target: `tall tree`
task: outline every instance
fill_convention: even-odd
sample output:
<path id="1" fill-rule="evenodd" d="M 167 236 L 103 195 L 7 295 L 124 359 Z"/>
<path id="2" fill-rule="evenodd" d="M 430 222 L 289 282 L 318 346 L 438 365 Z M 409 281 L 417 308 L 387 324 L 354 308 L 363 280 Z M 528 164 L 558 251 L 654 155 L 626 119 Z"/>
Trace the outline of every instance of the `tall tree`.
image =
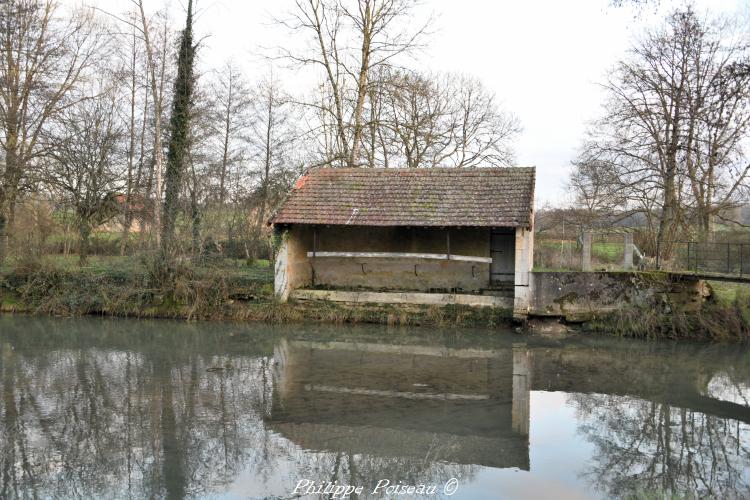
<path id="1" fill-rule="evenodd" d="M 60 15 L 57 3 L 51 0 L 6 0 L 0 4 L 0 110 L 1 144 L 5 159 L 0 178 L 0 263 L 4 259 L 8 232 L 12 228 L 18 196 L 30 176 L 33 163 L 50 151 L 43 138 L 49 124 L 71 104 L 72 94 L 101 51 L 104 41 L 90 10 L 80 10 L 65 18 Z"/>
<path id="2" fill-rule="evenodd" d="M 245 132 L 249 124 L 251 107 L 250 90 L 241 72 L 232 62 L 228 62 L 218 74 L 211 88 L 213 106 L 212 127 L 216 141 L 218 158 L 216 167 L 218 180 L 217 195 L 218 206 L 223 207 L 228 197 L 229 178 L 233 168 L 237 168 L 244 158 L 246 151 L 247 138 Z"/>
<path id="3" fill-rule="evenodd" d="M 705 234 L 710 218 L 747 194 L 748 166 L 742 163 L 741 143 L 747 136 L 750 109 L 747 104 L 750 81 L 747 69 L 748 54 L 746 46 L 731 35 L 730 25 L 702 20 L 689 8 L 673 12 L 662 27 L 646 33 L 631 49 L 630 56 L 617 64 L 604 86 L 608 95 L 605 115 L 591 127 L 575 166 L 574 182 L 579 186 L 579 194 L 598 193 L 601 202 L 622 201 L 620 208 L 639 209 L 653 222 L 652 244 L 658 263 L 670 259 L 679 231 L 699 221 Z"/>
<path id="4" fill-rule="evenodd" d="M 324 162 L 335 165 L 362 166 L 361 154 L 364 131 L 369 127 L 365 115 L 366 102 L 372 85 L 371 75 L 379 69 L 393 64 L 398 57 L 409 53 L 418 47 L 430 23 L 414 24 L 415 0 L 358 0 L 354 1 L 322 0 L 296 0 L 296 9 L 291 18 L 280 22 L 294 33 L 308 37 L 311 47 L 310 52 L 299 54 L 281 48 L 281 56 L 295 63 L 323 69 L 326 96 L 323 101 L 316 100 L 307 104 L 323 111 L 323 123 L 330 122 L 333 137 L 332 150 L 327 152 Z"/>
<path id="5" fill-rule="evenodd" d="M 440 74 L 428 74 L 400 70 L 380 72 L 376 84 L 379 90 L 377 99 L 371 99 L 370 105 L 377 108 L 371 112 L 372 122 L 378 124 L 379 133 L 371 132 L 364 140 L 380 143 L 367 145 L 374 160 L 382 155 L 381 165 L 396 161 L 407 167 L 445 167 L 502 166 L 511 164 L 514 158 L 512 143 L 520 130 L 519 120 L 513 115 L 501 109 L 494 96 L 477 80 L 469 77 Z"/>
<path id="6" fill-rule="evenodd" d="M 50 154 L 52 161 L 45 163 L 42 179 L 72 208 L 79 234 L 79 256 L 81 264 L 86 264 L 89 252 L 89 241 L 92 231 L 102 224 L 112 219 L 119 211 L 120 201 L 117 196 L 123 186 L 123 151 L 126 147 L 122 143 L 125 136 L 122 124 L 118 122 L 116 88 L 106 87 L 90 91 L 91 98 L 83 100 L 66 109 L 58 119 L 54 137 L 56 146 Z"/>
<path id="7" fill-rule="evenodd" d="M 187 11 L 186 26 L 182 33 L 178 58 L 178 69 L 173 99 L 172 113 L 170 123 L 170 136 L 165 179 L 165 193 L 161 243 L 162 255 L 169 256 L 174 250 L 175 228 L 178 210 L 178 200 L 183 177 L 188 159 L 190 126 L 190 115 L 194 82 L 193 75 L 195 48 L 193 44 L 193 2 L 189 0 Z"/>
<path id="8" fill-rule="evenodd" d="M 253 101 L 253 114 L 254 120 L 250 129 L 250 140 L 259 179 L 257 191 L 257 212 L 251 236 L 257 245 L 268 210 L 273 204 L 280 190 L 284 191 L 287 186 L 284 180 L 287 172 L 294 167 L 296 160 L 292 152 L 297 144 L 297 131 L 292 118 L 292 105 L 290 97 L 284 93 L 279 82 L 270 77 L 259 82 Z"/>

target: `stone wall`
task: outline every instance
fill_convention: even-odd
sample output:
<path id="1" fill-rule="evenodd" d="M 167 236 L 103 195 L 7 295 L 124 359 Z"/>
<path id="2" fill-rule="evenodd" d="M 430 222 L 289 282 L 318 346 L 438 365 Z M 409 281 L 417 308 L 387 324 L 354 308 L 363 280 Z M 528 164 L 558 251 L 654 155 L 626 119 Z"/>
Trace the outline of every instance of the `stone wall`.
<path id="1" fill-rule="evenodd" d="M 586 320 L 600 314 L 631 306 L 662 308 L 666 313 L 675 308 L 691 310 L 699 308 L 708 293 L 705 283 L 701 280 L 662 273 L 604 272 L 534 272 L 530 274 L 529 293 L 529 314 L 533 316 L 551 316 L 564 317 L 570 321 Z"/>

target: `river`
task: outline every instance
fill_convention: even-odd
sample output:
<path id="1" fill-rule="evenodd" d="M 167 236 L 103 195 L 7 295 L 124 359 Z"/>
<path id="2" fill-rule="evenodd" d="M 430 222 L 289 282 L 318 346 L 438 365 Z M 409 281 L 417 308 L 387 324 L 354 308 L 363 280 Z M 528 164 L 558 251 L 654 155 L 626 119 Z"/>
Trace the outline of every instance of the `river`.
<path id="1" fill-rule="evenodd" d="M 735 346 L 574 337 L 565 339 L 523 336 L 509 331 L 303 325 L 280 326 L 86 318 L 70 319 L 2 316 L 0 324 L 0 498 L 342 498 L 554 498 L 559 499 L 674 496 L 728 498 L 750 498 L 750 352 Z"/>

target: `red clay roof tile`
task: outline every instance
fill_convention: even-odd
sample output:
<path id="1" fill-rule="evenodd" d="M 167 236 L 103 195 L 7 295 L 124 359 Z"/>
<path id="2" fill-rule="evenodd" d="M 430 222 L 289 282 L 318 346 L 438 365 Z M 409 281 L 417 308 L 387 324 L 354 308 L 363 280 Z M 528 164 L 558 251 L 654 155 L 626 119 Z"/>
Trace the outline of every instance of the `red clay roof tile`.
<path id="1" fill-rule="evenodd" d="M 309 224 L 383 226 L 484 226 L 529 227 L 534 196 L 535 168 L 442 168 L 420 169 L 346 168 L 314 168 L 298 181 L 289 196 L 271 219 L 271 224 Z"/>

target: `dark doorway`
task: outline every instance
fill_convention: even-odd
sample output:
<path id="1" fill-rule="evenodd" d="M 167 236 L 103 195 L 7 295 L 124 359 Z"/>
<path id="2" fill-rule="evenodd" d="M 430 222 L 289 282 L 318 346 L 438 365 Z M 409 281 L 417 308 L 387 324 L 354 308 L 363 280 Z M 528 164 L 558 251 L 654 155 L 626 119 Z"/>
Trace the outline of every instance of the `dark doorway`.
<path id="1" fill-rule="evenodd" d="M 494 228 L 491 230 L 490 253 L 492 260 L 490 267 L 490 285 L 494 288 L 503 288 L 514 284 L 515 262 L 515 230 L 512 228 Z"/>

